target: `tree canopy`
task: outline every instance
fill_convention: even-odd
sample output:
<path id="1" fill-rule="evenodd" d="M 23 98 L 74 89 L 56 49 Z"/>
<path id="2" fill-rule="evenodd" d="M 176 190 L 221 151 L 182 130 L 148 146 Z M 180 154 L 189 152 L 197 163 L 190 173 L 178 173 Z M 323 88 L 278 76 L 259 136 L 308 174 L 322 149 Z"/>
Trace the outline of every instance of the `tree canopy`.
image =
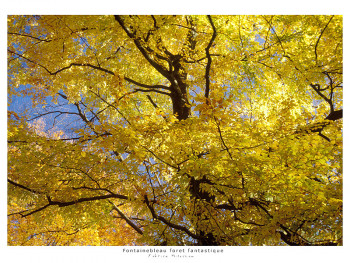
<path id="1" fill-rule="evenodd" d="M 142 16 L 138 15 L 110 16 L 21 16 L 8 16 L 8 245 L 229 245 L 342 245 L 342 51 L 342 16 L 304 16 L 192 15 Z"/>

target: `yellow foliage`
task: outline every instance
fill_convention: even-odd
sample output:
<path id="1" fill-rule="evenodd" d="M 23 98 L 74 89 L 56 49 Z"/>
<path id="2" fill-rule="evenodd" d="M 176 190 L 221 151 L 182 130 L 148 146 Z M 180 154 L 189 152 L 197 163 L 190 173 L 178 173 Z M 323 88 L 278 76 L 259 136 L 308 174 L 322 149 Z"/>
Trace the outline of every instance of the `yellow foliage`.
<path id="1" fill-rule="evenodd" d="M 10 109 L 8 113 L 8 245 L 92 245 L 97 246 L 122 245 L 342 245 L 342 16 L 201 16 L 181 15 L 151 16 L 8 16 L 8 89 Z"/>

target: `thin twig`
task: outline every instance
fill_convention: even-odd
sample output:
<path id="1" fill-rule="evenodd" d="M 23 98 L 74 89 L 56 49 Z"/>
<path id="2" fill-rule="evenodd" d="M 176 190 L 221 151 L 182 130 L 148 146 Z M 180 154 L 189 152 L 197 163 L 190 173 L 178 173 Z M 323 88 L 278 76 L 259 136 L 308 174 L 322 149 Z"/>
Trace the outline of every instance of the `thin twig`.
<path id="1" fill-rule="evenodd" d="M 208 98 L 209 98 L 210 86 L 210 69 L 212 61 L 209 51 L 214 41 L 217 34 L 216 29 L 213 23 L 212 19 L 210 15 L 206 16 L 208 17 L 210 23 L 213 30 L 213 33 L 210 41 L 208 44 L 208 45 L 205 50 L 206 52 L 206 56 L 208 61 L 206 67 L 205 76 L 206 82 L 205 95 L 206 100 L 207 98 L 207 103 L 209 103 Z"/>

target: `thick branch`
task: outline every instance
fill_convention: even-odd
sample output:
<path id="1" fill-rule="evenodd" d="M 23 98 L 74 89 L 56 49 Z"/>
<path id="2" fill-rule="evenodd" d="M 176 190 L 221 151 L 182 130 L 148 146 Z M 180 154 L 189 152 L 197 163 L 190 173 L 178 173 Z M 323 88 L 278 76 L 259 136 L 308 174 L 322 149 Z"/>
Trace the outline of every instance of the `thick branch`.
<path id="1" fill-rule="evenodd" d="M 327 98 L 321 91 L 320 86 L 319 84 L 310 84 L 310 85 L 315 92 L 327 102 L 330 106 L 331 113 L 334 109 L 334 107 L 331 99 Z"/>
<path id="2" fill-rule="evenodd" d="M 26 217 L 33 214 L 41 211 L 49 207 L 50 205 L 51 204 L 46 204 L 46 205 L 39 208 L 24 215 L 23 216 L 20 212 L 19 215 L 20 213 L 22 217 Z"/>
<path id="3" fill-rule="evenodd" d="M 332 121 L 335 121 L 341 119 L 343 115 L 343 110 L 341 109 L 342 110 L 337 110 L 330 113 L 325 119 L 325 120 L 312 124 L 308 125 L 307 126 L 297 130 L 295 133 L 296 134 L 301 134 L 305 133 L 305 134 L 313 132 L 320 133 L 322 132 L 324 128 L 331 124 Z M 326 138 L 324 139 L 328 140 L 330 139 Z M 322 136 L 322 135 L 320 136 L 325 137 L 324 135 Z"/>
<path id="4" fill-rule="evenodd" d="M 140 89 L 135 89 L 136 92 L 154 92 L 165 95 L 169 96 L 172 94 L 170 93 L 169 93 L 157 90 L 158 89 L 150 89 L 146 90 Z"/>
<path id="5" fill-rule="evenodd" d="M 49 205 L 56 205 L 60 207 L 64 207 L 73 205 L 84 202 L 88 202 L 92 201 L 108 199 L 112 198 L 116 198 L 126 200 L 130 199 L 126 196 L 117 194 L 110 194 L 108 195 L 97 196 L 82 198 L 80 198 L 76 200 L 66 202 L 56 201 L 49 200 Z"/>
<path id="6" fill-rule="evenodd" d="M 49 206 L 53 206 L 56 205 L 60 207 L 64 207 L 74 205 L 79 203 L 86 202 L 101 200 L 112 198 L 115 198 L 127 200 L 130 199 L 126 196 L 117 194 L 110 194 L 108 195 L 97 196 L 82 198 L 80 198 L 76 200 L 67 202 L 56 201 L 52 201 L 51 197 L 49 196 L 47 196 L 48 202 L 49 203 L 39 208 L 28 213 L 23 215 L 20 213 L 18 213 L 22 215 L 22 217 L 26 217 L 33 214 L 43 210 L 49 207 Z M 25 212 L 28 210 L 24 211 Z"/>
<path id="7" fill-rule="evenodd" d="M 342 118 L 343 116 L 343 110 L 341 109 L 342 110 L 337 110 L 330 113 L 326 118 L 326 120 L 330 120 L 334 121 Z"/>
<path id="8" fill-rule="evenodd" d="M 43 194 L 40 191 L 34 190 L 20 184 L 13 181 L 9 179 L 6 180 L 11 184 L 15 186 L 23 189 L 33 193 L 36 194 Z"/>
<path id="9" fill-rule="evenodd" d="M 39 66 L 49 73 L 50 75 L 51 73 L 51 71 L 50 71 L 44 66 L 40 64 L 39 63 L 32 60 L 28 58 L 24 57 L 24 56 L 9 49 L 8 48 L 8 52 L 10 52 L 12 54 L 24 59 L 25 60 L 29 61 L 29 62 Z"/>
<path id="10" fill-rule="evenodd" d="M 147 97 L 148 99 L 154 107 L 156 109 L 160 108 L 158 106 L 148 94 Z"/>
<path id="11" fill-rule="evenodd" d="M 170 88 L 166 86 L 162 85 L 151 85 L 143 84 L 134 80 L 131 79 L 127 77 L 124 77 L 124 79 L 131 83 L 140 87 L 151 89 L 161 89 L 170 90 Z"/>

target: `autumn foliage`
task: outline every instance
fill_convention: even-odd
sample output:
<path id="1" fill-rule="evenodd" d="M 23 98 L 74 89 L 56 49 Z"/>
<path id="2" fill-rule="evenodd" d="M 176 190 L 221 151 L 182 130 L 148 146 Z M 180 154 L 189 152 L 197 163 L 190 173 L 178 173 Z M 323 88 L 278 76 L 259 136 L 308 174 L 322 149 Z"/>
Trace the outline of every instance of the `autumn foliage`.
<path id="1" fill-rule="evenodd" d="M 8 245 L 15 245 L 244 245 L 342 245 L 342 46 L 342 16 L 121 16 L 8 16 Z M 15 101 L 26 102 L 30 107 L 13 107 Z"/>

